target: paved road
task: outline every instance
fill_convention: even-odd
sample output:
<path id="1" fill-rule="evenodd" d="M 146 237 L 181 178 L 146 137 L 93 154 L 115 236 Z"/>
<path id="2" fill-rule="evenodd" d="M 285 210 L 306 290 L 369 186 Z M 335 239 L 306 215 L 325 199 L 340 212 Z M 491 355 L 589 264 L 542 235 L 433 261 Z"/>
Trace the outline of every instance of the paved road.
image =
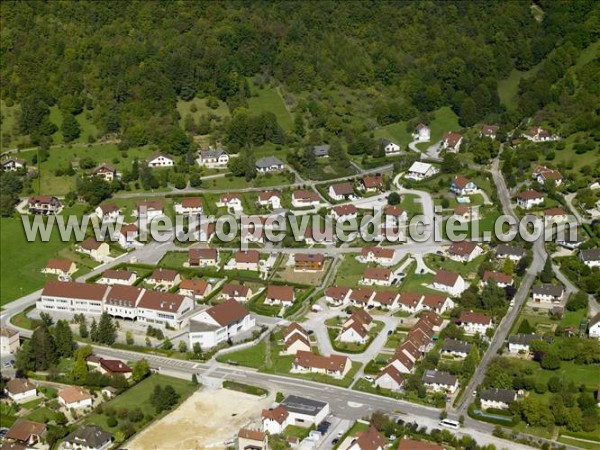
<path id="1" fill-rule="evenodd" d="M 510 308 L 498 326 L 491 343 L 469 383 L 465 389 L 461 400 L 457 407 L 451 410 L 452 417 L 457 417 L 464 414 L 474 399 L 472 393 L 483 380 L 489 364 L 503 345 L 505 340 L 523 305 L 528 297 L 530 289 L 538 273 L 542 270 L 547 256 L 542 236 L 533 245 L 533 260 L 514 297 L 514 306 Z M 497 157 L 492 164 L 492 174 L 502 206 L 504 213 L 517 219 L 510 202 L 510 195 L 504 179 L 499 170 L 499 160 Z"/>

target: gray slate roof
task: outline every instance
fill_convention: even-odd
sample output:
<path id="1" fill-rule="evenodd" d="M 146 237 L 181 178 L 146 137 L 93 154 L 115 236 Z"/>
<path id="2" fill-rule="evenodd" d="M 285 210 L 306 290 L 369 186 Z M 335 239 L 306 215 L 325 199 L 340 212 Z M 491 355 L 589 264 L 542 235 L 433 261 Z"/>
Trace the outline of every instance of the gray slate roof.
<path id="1" fill-rule="evenodd" d="M 583 262 L 584 261 L 599 261 L 600 259 L 600 249 L 588 249 L 586 250 L 581 250 L 580 252 L 580 256 Z"/>
<path id="2" fill-rule="evenodd" d="M 313 147 L 313 151 L 315 156 L 320 157 L 324 156 L 328 156 L 329 148 L 330 150 L 330 145 L 326 144 L 322 144 L 324 145 L 318 145 Z"/>
<path id="3" fill-rule="evenodd" d="M 516 395 L 515 391 L 506 389 L 492 388 L 494 389 L 488 389 L 481 392 L 480 397 L 483 400 L 500 402 L 508 404 L 516 399 Z"/>
<path id="4" fill-rule="evenodd" d="M 549 284 L 543 284 L 533 287 L 532 290 L 533 294 L 542 295 L 549 295 L 555 297 L 560 297 L 563 293 L 564 290 L 562 286 L 555 285 Z"/>
<path id="5" fill-rule="evenodd" d="M 277 158 L 273 156 L 268 156 L 257 160 L 255 164 L 257 168 L 268 168 L 274 166 L 283 166 L 283 162 Z"/>
<path id="6" fill-rule="evenodd" d="M 455 385 L 457 381 L 456 377 L 447 372 L 434 370 L 426 370 L 423 375 L 422 379 L 424 383 L 444 385 L 447 386 L 451 386 Z"/>
<path id="7" fill-rule="evenodd" d="M 301 414 L 315 416 L 324 408 L 327 406 L 327 403 L 294 395 L 289 395 L 281 402 L 281 406 L 284 406 L 287 411 L 292 412 L 299 413 Z"/>
<path id="8" fill-rule="evenodd" d="M 516 256 L 523 257 L 525 253 L 525 250 L 520 247 L 503 244 L 498 246 L 496 250 L 496 255 L 502 256 L 503 255 Z"/>
<path id="9" fill-rule="evenodd" d="M 463 341 L 452 339 L 445 339 L 442 347 L 442 351 L 450 352 L 469 353 L 471 349 L 471 345 Z"/>
<path id="10" fill-rule="evenodd" d="M 212 150 L 201 151 L 200 154 L 201 159 L 208 159 L 217 158 L 222 155 L 227 153 L 224 149 L 219 147 L 218 149 Z"/>
<path id="11" fill-rule="evenodd" d="M 92 448 L 100 448 L 108 441 L 112 440 L 112 434 L 103 430 L 102 428 L 96 425 L 87 425 L 80 428 L 67 436 L 64 441 L 69 443 Z"/>
<path id="12" fill-rule="evenodd" d="M 532 341 L 537 340 L 543 340 L 551 344 L 552 340 L 550 337 L 546 337 L 537 335 L 529 334 L 517 334 L 515 335 L 511 335 L 508 340 L 509 344 L 529 346 Z"/>

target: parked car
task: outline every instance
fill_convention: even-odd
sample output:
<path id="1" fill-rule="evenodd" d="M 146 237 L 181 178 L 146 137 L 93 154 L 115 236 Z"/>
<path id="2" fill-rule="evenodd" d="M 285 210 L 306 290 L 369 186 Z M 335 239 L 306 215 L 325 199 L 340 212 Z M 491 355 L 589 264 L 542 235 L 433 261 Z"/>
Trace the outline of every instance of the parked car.
<path id="1" fill-rule="evenodd" d="M 371 376 L 367 375 L 366 374 L 363 378 L 367 381 L 372 383 L 374 380 L 375 379 Z"/>

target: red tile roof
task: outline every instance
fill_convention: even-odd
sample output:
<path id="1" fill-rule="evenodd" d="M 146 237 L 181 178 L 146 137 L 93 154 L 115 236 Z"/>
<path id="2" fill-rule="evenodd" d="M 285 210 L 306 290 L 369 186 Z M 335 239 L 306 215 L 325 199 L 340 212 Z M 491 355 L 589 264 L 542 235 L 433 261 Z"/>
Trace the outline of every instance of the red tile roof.
<path id="1" fill-rule="evenodd" d="M 438 444 L 429 442 L 419 441 L 411 439 L 402 438 L 399 443 L 397 450 L 444 450 L 444 448 Z"/>
<path id="2" fill-rule="evenodd" d="M 337 286 L 333 286 L 326 289 L 326 296 L 337 300 L 341 300 L 346 297 L 346 296 L 350 290 L 350 288 L 346 287 Z"/>
<path id="3" fill-rule="evenodd" d="M 461 176 L 456 176 L 453 181 L 453 184 L 458 187 L 458 188 L 463 189 L 470 183 L 470 180 L 468 178 Z"/>
<path id="4" fill-rule="evenodd" d="M 343 372 L 343 371 L 349 359 L 345 356 L 337 355 L 325 356 L 317 355 L 311 352 L 303 351 L 298 351 L 294 363 L 302 367 L 309 368 L 315 368 L 330 371 Z"/>
<path id="5" fill-rule="evenodd" d="M 167 282 L 174 282 L 179 274 L 176 270 L 157 268 L 153 272 L 150 278 L 158 282 L 164 281 Z"/>
<path id="6" fill-rule="evenodd" d="M 82 401 L 88 399 L 93 398 L 89 391 L 79 386 L 70 386 L 63 389 L 58 392 L 58 397 L 62 398 L 65 403 L 69 404 Z"/>
<path id="7" fill-rule="evenodd" d="M 48 260 L 47 264 L 46 265 L 46 269 L 59 270 L 63 272 L 68 272 L 73 262 L 69 260 L 52 258 L 53 259 Z"/>
<path id="8" fill-rule="evenodd" d="M 372 253 L 375 258 L 390 259 L 394 259 L 395 249 L 389 248 L 374 246 L 375 247 L 363 247 L 361 250 L 361 256 L 365 258 Z"/>
<path id="9" fill-rule="evenodd" d="M 389 205 L 384 208 L 384 214 L 389 216 L 393 216 L 397 217 L 403 215 L 405 212 L 405 210 L 399 207 Z"/>
<path id="10" fill-rule="evenodd" d="M 462 312 L 459 317 L 458 321 L 461 323 L 470 323 L 486 325 L 491 324 L 492 321 L 490 317 L 484 314 L 473 312 Z"/>
<path id="11" fill-rule="evenodd" d="M 401 385 L 403 382 L 405 378 L 403 374 L 394 366 L 392 365 L 388 365 L 378 374 L 377 379 L 381 378 L 382 376 L 387 375 L 391 377 L 394 381 Z"/>
<path id="12" fill-rule="evenodd" d="M 216 261 L 218 257 L 218 253 L 217 249 L 212 249 L 208 248 L 204 249 L 198 248 L 193 248 L 188 250 L 188 261 L 192 264 L 198 264 L 202 260 L 212 260 Z"/>
<path id="13" fill-rule="evenodd" d="M 159 200 L 149 200 L 151 201 L 146 201 L 138 202 L 136 208 L 137 206 L 138 213 L 142 207 L 145 207 L 147 211 L 161 211 L 163 210 L 163 206 L 161 201 Z"/>
<path id="14" fill-rule="evenodd" d="M 447 144 L 450 148 L 455 148 L 459 141 L 462 139 L 462 135 L 458 133 L 450 132 L 448 132 L 443 135 L 443 139 Z"/>
<path id="15" fill-rule="evenodd" d="M 275 299 L 280 300 L 286 302 L 294 302 L 294 288 L 291 286 L 268 285 L 267 290 L 266 298 L 271 299 Z"/>
<path id="16" fill-rule="evenodd" d="M 298 200 L 304 201 L 308 202 L 319 201 L 319 197 L 317 193 L 313 191 L 301 190 L 296 190 L 292 195 L 293 199 Z"/>
<path id="17" fill-rule="evenodd" d="M 45 286 L 42 292 L 42 296 L 72 298 L 82 300 L 101 301 L 104 297 L 108 289 L 108 286 L 95 284 L 72 282 L 47 281 Z"/>
<path id="18" fill-rule="evenodd" d="M 368 175 L 362 178 L 362 182 L 366 189 L 377 188 L 383 186 L 383 177 L 380 175 Z"/>
<path id="19" fill-rule="evenodd" d="M 27 420 L 19 419 L 13 425 L 8 431 L 4 439 L 10 440 L 14 440 L 22 442 L 28 442 L 32 436 L 40 437 L 46 433 L 47 429 L 45 424 L 35 422 Z"/>
<path id="20" fill-rule="evenodd" d="M 459 278 L 459 274 L 452 272 L 444 270 L 438 270 L 433 278 L 433 282 L 436 283 L 452 287 L 456 283 Z"/>
<path id="21" fill-rule="evenodd" d="M 507 284 L 511 284 L 513 280 L 513 277 L 509 275 L 500 272 L 494 271 L 485 271 L 482 278 L 483 278 L 484 283 L 490 280 L 494 280 L 497 283 Z"/>
<path id="22" fill-rule="evenodd" d="M 132 371 L 131 367 L 119 360 L 113 360 L 101 359 L 100 365 L 103 369 L 112 374 L 120 373 L 124 374 L 125 373 L 131 373 Z"/>
<path id="23" fill-rule="evenodd" d="M 167 312 L 178 312 L 182 305 L 186 297 L 180 295 L 169 293 L 147 290 L 138 302 L 138 308 L 142 308 Z"/>
<path id="24" fill-rule="evenodd" d="M 106 270 L 102 273 L 102 278 L 105 278 L 113 280 L 129 280 L 134 274 L 134 273 L 126 270 L 110 269 Z"/>
<path id="25" fill-rule="evenodd" d="M 568 214 L 567 213 L 564 209 L 560 208 L 556 207 L 558 208 L 551 208 L 543 211 L 544 216 L 565 216 Z"/>
<path id="26" fill-rule="evenodd" d="M 474 251 L 477 246 L 477 244 L 473 242 L 469 241 L 461 241 L 452 243 L 448 251 L 449 254 L 463 257 L 469 255 Z"/>
<path id="27" fill-rule="evenodd" d="M 234 297 L 246 297 L 251 289 L 247 286 L 237 284 L 229 283 L 224 286 L 221 292 L 221 296 Z"/>
<path id="28" fill-rule="evenodd" d="M 524 200 L 530 200 L 534 199 L 543 198 L 544 196 L 543 194 L 538 192 L 534 190 L 527 190 L 516 194 L 516 198 L 518 198 Z"/>
<path id="29" fill-rule="evenodd" d="M 262 201 L 267 201 L 274 197 L 280 198 L 281 194 L 277 191 L 263 191 L 265 192 L 260 192 L 258 198 Z"/>
<path id="30" fill-rule="evenodd" d="M 354 194 L 354 190 L 352 184 L 348 182 L 344 182 L 342 183 L 332 184 L 331 187 L 336 195 L 350 195 Z"/>
<path id="31" fill-rule="evenodd" d="M 373 268 L 365 268 L 364 277 L 365 279 L 378 280 L 389 280 L 392 274 L 392 272 L 390 269 L 377 267 Z"/>
<path id="32" fill-rule="evenodd" d="M 202 198 L 200 197 L 183 197 L 181 201 L 181 206 L 184 208 L 201 208 L 203 204 Z"/>
<path id="33" fill-rule="evenodd" d="M 399 302 L 409 308 L 416 308 L 424 294 L 413 292 L 403 292 L 405 293 L 401 293 L 399 298 Z"/>
<path id="34" fill-rule="evenodd" d="M 385 437 L 384 437 L 372 424 L 366 432 L 360 432 L 356 433 L 357 438 L 356 443 L 361 450 L 376 450 L 385 448 L 387 441 Z"/>
<path id="35" fill-rule="evenodd" d="M 262 414 L 262 419 L 268 419 L 278 422 L 276 423 L 282 424 L 287 418 L 289 414 L 287 410 L 283 406 L 279 406 L 273 409 L 263 409 Z"/>
<path id="36" fill-rule="evenodd" d="M 365 288 L 358 288 L 352 290 L 349 296 L 350 300 L 360 303 L 367 303 L 367 302 L 371 297 L 373 295 L 373 291 L 369 289 Z"/>
<path id="37" fill-rule="evenodd" d="M 122 285 L 117 284 L 112 286 L 109 292 L 106 297 L 106 303 L 112 305 L 132 308 L 136 307 L 137 300 L 144 291 L 144 290 L 138 287 L 134 286 Z"/>
<path id="38" fill-rule="evenodd" d="M 209 308 L 206 312 L 221 326 L 227 326 L 240 321 L 250 314 L 248 310 L 239 303 L 233 299 L 229 299 L 222 303 Z"/>
<path id="39" fill-rule="evenodd" d="M 332 208 L 336 215 L 338 216 L 342 216 L 354 214 L 357 214 L 358 211 L 356 207 L 352 204 L 346 204 L 348 205 L 343 205 L 334 207 Z"/>
<path id="40" fill-rule="evenodd" d="M 236 263 L 253 263 L 258 264 L 260 259 L 260 255 L 258 251 L 254 250 L 249 250 L 247 251 L 239 251 L 235 253 L 235 259 Z"/>
<path id="41" fill-rule="evenodd" d="M 80 243 L 80 247 L 84 249 L 89 251 L 93 250 L 97 250 L 104 242 L 105 241 L 99 241 L 94 238 L 95 237 L 91 237 L 84 240 L 84 241 Z"/>
<path id="42" fill-rule="evenodd" d="M 180 284 L 179 287 L 180 290 L 189 290 L 198 295 L 204 295 L 204 294 L 209 286 L 209 284 L 206 280 L 200 279 L 183 279 Z"/>

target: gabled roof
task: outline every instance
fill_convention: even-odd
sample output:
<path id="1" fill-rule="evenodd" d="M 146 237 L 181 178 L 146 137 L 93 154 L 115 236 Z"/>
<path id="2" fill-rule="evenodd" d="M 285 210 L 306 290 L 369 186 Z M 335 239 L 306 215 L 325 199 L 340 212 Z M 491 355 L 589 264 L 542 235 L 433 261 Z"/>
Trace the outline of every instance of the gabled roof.
<path id="1" fill-rule="evenodd" d="M 438 444 L 430 442 L 420 441 L 406 438 L 402 438 L 399 443 L 397 450 L 444 450 L 444 448 Z"/>
<path id="2" fill-rule="evenodd" d="M 284 286 L 274 285 L 269 285 L 267 288 L 267 292 L 266 297 L 283 301 L 288 302 L 292 302 L 294 299 L 294 289 L 292 286 L 282 285 Z"/>
<path id="3" fill-rule="evenodd" d="M 102 428 L 97 425 L 88 424 L 76 430 L 64 438 L 64 441 L 70 443 L 74 446 L 96 449 L 94 448 L 100 448 L 107 442 L 112 440 L 112 434 L 103 430 Z"/>
<path id="4" fill-rule="evenodd" d="M 377 380 L 385 375 L 386 375 L 393 379 L 396 383 L 401 384 L 403 383 L 405 377 L 404 376 L 396 367 L 392 365 L 387 365 L 377 376 Z"/>
<path id="5" fill-rule="evenodd" d="M 454 386 L 457 382 L 457 378 L 453 375 L 447 372 L 435 370 L 426 370 L 423 375 L 422 379 L 424 383 L 431 384 L 437 384 L 447 386 Z"/>
<path id="6" fill-rule="evenodd" d="M 530 343 L 535 340 L 543 340 L 549 343 L 552 343 L 552 338 L 548 337 L 530 334 L 518 334 L 509 336 L 508 340 L 509 344 L 520 345 L 525 346 L 529 346 Z"/>
<path id="7" fill-rule="evenodd" d="M 192 261 L 209 260 L 217 260 L 218 256 L 218 253 L 217 249 L 205 248 L 190 248 L 188 252 L 188 260 Z"/>
<path id="8" fill-rule="evenodd" d="M 367 303 L 367 302 L 371 297 L 373 295 L 373 291 L 369 289 L 365 288 L 358 288 L 352 290 L 349 297 L 350 300 L 361 303 Z"/>
<path id="9" fill-rule="evenodd" d="M 469 255 L 477 248 L 477 244 L 471 241 L 465 241 L 453 242 L 450 247 L 448 251 L 449 254 L 463 257 Z"/>
<path id="10" fill-rule="evenodd" d="M 93 398 L 89 391 L 80 386 L 70 386 L 63 389 L 58 392 L 58 397 L 62 398 L 66 404 L 70 404 Z"/>
<path id="11" fill-rule="evenodd" d="M 101 245 L 105 243 L 104 241 L 99 241 L 95 238 L 94 237 L 90 237 L 81 242 L 80 245 L 81 248 L 89 251 L 93 250 L 97 250 Z"/>
<path id="12" fill-rule="evenodd" d="M 258 264 L 260 259 L 260 255 L 258 251 L 254 250 L 250 250 L 246 251 L 237 251 L 235 254 L 235 263 L 253 263 Z"/>
<path id="13" fill-rule="evenodd" d="M 265 440 L 266 435 L 267 434 L 261 431 L 248 429 L 247 428 L 243 428 L 239 430 L 238 434 L 238 438 L 240 438 L 248 440 L 261 441 L 261 442 Z"/>
<path id="14" fill-rule="evenodd" d="M 262 201 L 267 201 L 271 199 L 273 197 L 280 198 L 281 194 L 277 191 L 264 191 L 259 193 L 258 198 Z"/>
<path id="15" fill-rule="evenodd" d="M 383 177 L 380 175 L 367 175 L 362 178 L 362 182 L 366 189 L 381 187 L 383 184 Z"/>
<path id="16" fill-rule="evenodd" d="M 178 275 L 178 271 L 170 269 L 158 268 L 152 272 L 151 279 L 158 281 L 162 281 L 171 282 L 175 281 Z"/>
<path id="17" fill-rule="evenodd" d="M 492 321 L 491 317 L 484 314 L 473 312 L 461 312 L 458 321 L 461 323 L 482 324 L 483 325 L 491 325 Z"/>
<path id="18" fill-rule="evenodd" d="M 102 273 L 101 277 L 113 280 L 128 280 L 134 275 L 136 275 L 134 273 L 127 270 L 115 269 L 107 269 Z"/>
<path id="19" fill-rule="evenodd" d="M 361 250 L 361 256 L 365 258 L 371 253 L 376 258 L 389 259 L 393 259 L 395 254 L 395 250 L 391 248 L 382 247 L 376 246 L 371 247 L 363 247 Z"/>
<path id="20" fill-rule="evenodd" d="M 164 153 L 160 152 L 156 152 L 149 157 L 147 161 L 150 162 L 160 157 L 171 160 L 172 162 L 174 159 L 174 158 Z"/>
<path id="21" fill-rule="evenodd" d="M 484 282 L 491 280 L 495 281 L 496 283 L 507 284 L 511 284 L 513 281 L 513 277 L 509 275 L 500 272 L 494 271 L 487 271 L 487 269 L 484 273 L 482 278 Z"/>
<path id="22" fill-rule="evenodd" d="M 368 336 L 368 332 L 360 321 L 352 321 L 346 325 L 343 329 L 341 333 L 342 334 L 348 330 L 351 329 L 355 332 L 362 338 L 364 338 Z"/>
<path id="23" fill-rule="evenodd" d="M 250 288 L 248 286 L 232 283 L 227 283 L 223 288 L 220 295 L 231 297 L 247 297 L 248 293 L 250 292 Z"/>
<path id="24" fill-rule="evenodd" d="M 346 205 L 342 205 L 334 207 L 332 209 L 335 213 L 338 216 L 342 216 L 354 214 L 357 214 L 358 211 L 356 207 L 352 204 L 348 204 Z"/>
<path id="25" fill-rule="evenodd" d="M 428 307 L 433 309 L 437 309 L 441 308 L 448 299 L 446 296 L 434 294 L 428 294 L 423 296 L 422 304 Z"/>
<path id="26" fill-rule="evenodd" d="M 144 207 L 148 211 L 162 211 L 163 209 L 163 205 L 161 201 L 159 200 L 148 200 L 150 201 L 146 201 L 138 202 L 136 206 L 136 207 L 138 211 Z"/>
<path id="27" fill-rule="evenodd" d="M 292 322 L 291 324 L 286 327 L 283 331 L 284 340 L 286 340 L 289 335 L 293 333 L 297 334 L 299 333 L 295 333 L 296 331 L 300 332 L 300 333 L 305 336 L 309 336 L 307 332 L 301 325 L 296 322 Z"/>
<path id="28" fill-rule="evenodd" d="M 70 269 L 73 262 L 69 260 L 65 259 L 61 259 L 51 258 L 53 259 L 49 259 L 46 265 L 46 269 L 60 270 L 60 271 L 64 272 L 68 272 Z"/>
<path id="29" fill-rule="evenodd" d="M 538 192 L 534 190 L 528 190 L 518 193 L 517 193 L 515 197 L 522 200 L 531 200 L 541 198 L 545 197 L 544 196 L 543 194 Z"/>
<path id="30" fill-rule="evenodd" d="M 103 163 L 94 168 L 92 173 L 96 174 L 102 172 L 110 172 L 115 173 L 116 171 L 115 167 L 105 163 Z"/>
<path id="31" fill-rule="evenodd" d="M 516 399 L 516 392 L 512 390 L 506 389 L 492 388 L 494 389 L 487 389 L 481 392 L 480 395 L 481 400 L 500 402 L 508 404 Z"/>
<path id="32" fill-rule="evenodd" d="M 408 357 L 403 351 L 399 351 L 398 352 L 399 348 L 390 359 L 388 363 L 388 365 L 392 365 L 394 361 L 397 361 L 403 365 L 407 370 L 411 370 L 414 366 L 414 364 L 413 360 Z"/>
<path id="33" fill-rule="evenodd" d="M 273 409 L 263 409 L 261 414 L 263 420 L 268 419 L 272 420 L 280 424 L 283 424 L 289 415 L 288 411 L 282 406 L 279 406 Z"/>
<path id="34" fill-rule="evenodd" d="M 591 319 L 590 320 L 589 325 L 590 327 L 594 326 L 599 323 L 600 323 L 600 313 L 598 313 Z"/>
<path id="35" fill-rule="evenodd" d="M 418 305 L 424 295 L 419 293 L 413 292 L 402 292 L 399 298 L 399 302 L 409 308 L 414 308 Z"/>
<path id="36" fill-rule="evenodd" d="M 302 262 L 317 262 L 321 264 L 323 264 L 325 260 L 325 256 L 322 254 L 315 254 L 299 253 L 295 253 L 294 256 L 295 263 Z"/>
<path id="37" fill-rule="evenodd" d="M 46 282 L 46 284 L 42 292 L 42 296 L 54 297 L 71 298 L 82 300 L 100 301 L 104 298 L 108 288 L 106 285 L 91 284 L 75 282 L 64 282 L 51 280 Z"/>
<path id="38" fill-rule="evenodd" d="M 228 203 L 232 200 L 237 200 L 242 201 L 242 197 L 239 194 L 235 193 L 229 193 L 225 194 L 222 194 L 220 197 L 220 201 L 223 203 Z"/>
<path id="39" fill-rule="evenodd" d="M 544 216 L 548 217 L 557 216 L 566 216 L 567 212 L 562 208 L 556 207 L 557 208 L 552 208 L 544 210 L 543 212 Z"/>
<path id="40" fill-rule="evenodd" d="M 451 352 L 463 353 L 468 354 L 471 350 L 471 345 L 468 343 L 463 341 L 447 338 L 446 338 L 443 343 L 442 347 L 442 351 Z"/>
<path id="41" fill-rule="evenodd" d="M 101 359 L 100 364 L 102 368 L 111 373 L 131 373 L 132 371 L 131 367 L 119 360 L 113 360 Z"/>
<path id="42" fill-rule="evenodd" d="M 532 293 L 535 295 L 543 295 L 548 296 L 559 297 L 563 294 L 564 290 L 562 286 L 550 284 L 541 284 L 532 288 Z"/>
<path id="43" fill-rule="evenodd" d="M 483 125 L 481 131 L 484 136 L 491 136 L 496 134 L 499 129 L 499 126 L 493 125 Z"/>
<path id="44" fill-rule="evenodd" d="M 433 283 L 441 284 L 447 286 L 453 287 L 459 279 L 460 275 L 456 273 L 441 269 L 436 272 L 436 273 L 433 279 Z"/>
<path id="45" fill-rule="evenodd" d="M 209 308 L 206 312 L 221 326 L 228 326 L 243 319 L 250 314 L 248 310 L 239 303 L 233 299 L 229 299 L 222 303 Z"/>
<path id="46" fill-rule="evenodd" d="M 352 313 L 350 319 L 355 320 L 353 321 L 358 321 L 366 325 L 368 325 L 372 322 L 373 318 L 372 317 L 368 312 L 363 309 L 355 309 Z"/>
<path id="47" fill-rule="evenodd" d="M 385 281 L 390 279 L 392 272 L 390 269 L 378 267 L 369 267 L 365 269 L 364 275 L 364 279 L 379 280 Z"/>
<path id="48" fill-rule="evenodd" d="M 383 449 L 387 443 L 386 439 L 372 424 L 367 431 L 357 433 L 356 436 L 357 436 L 356 443 L 361 450 L 374 450 Z"/>
<path id="49" fill-rule="evenodd" d="M 313 191 L 303 190 L 298 190 L 294 192 L 293 191 L 292 198 L 296 200 L 311 201 L 309 202 L 315 201 L 319 201 L 319 197 L 317 193 Z"/>
<path id="50" fill-rule="evenodd" d="M 255 165 L 259 168 L 268 168 L 272 166 L 283 166 L 283 162 L 277 158 L 273 156 L 268 156 L 260 159 L 256 161 Z"/>
<path id="51" fill-rule="evenodd" d="M 28 442 L 32 436 L 41 436 L 45 434 L 47 430 L 46 425 L 44 424 L 22 419 L 18 419 L 8 431 L 4 439 L 10 440 L 14 440 L 22 442 Z"/>
<path id="52" fill-rule="evenodd" d="M 178 312 L 186 298 L 185 296 L 170 293 L 147 290 L 139 301 L 137 307 L 166 312 Z"/>
<path id="53" fill-rule="evenodd" d="M 496 255 L 505 255 L 523 257 L 526 251 L 522 248 L 517 246 L 513 246 L 505 244 L 500 244 L 496 249 Z"/>
<path id="54" fill-rule="evenodd" d="M 325 356 L 319 355 L 306 351 L 297 351 L 294 363 L 302 367 L 323 369 L 328 371 L 341 372 L 343 371 L 348 361 L 347 356 L 335 355 Z"/>
<path id="55" fill-rule="evenodd" d="M 108 214 L 114 212 L 119 212 L 120 208 L 114 203 L 106 203 L 98 206 L 101 210 L 103 214 Z"/>
<path id="56" fill-rule="evenodd" d="M 183 279 L 180 284 L 179 287 L 180 290 L 190 290 L 196 294 L 203 295 L 207 289 L 210 285 L 206 280 L 200 279 Z"/>
<path id="57" fill-rule="evenodd" d="M 186 197 L 182 198 L 180 203 L 183 208 L 201 208 L 203 204 L 202 198 L 200 197 Z"/>
<path id="58" fill-rule="evenodd" d="M 404 213 L 405 215 L 405 210 L 401 208 L 396 206 L 389 205 L 384 208 L 384 214 L 388 216 L 398 217 L 403 215 Z"/>
<path id="59" fill-rule="evenodd" d="M 350 288 L 346 287 L 336 286 L 332 286 L 326 289 L 326 296 L 335 299 L 340 300 L 346 297 L 350 291 Z"/>
<path id="60" fill-rule="evenodd" d="M 580 256 L 581 260 L 585 262 L 590 261 L 599 261 L 600 259 L 600 249 L 588 249 L 586 250 L 580 250 Z"/>
<path id="61" fill-rule="evenodd" d="M 10 380 L 6 383 L 5 387 L 8 392 L 13 395 L 20 394 L 34 390 L 36 390 L 36 386 L 27 379 L 25 378 L 15 378 Z"/>
<path id="62" fill-rule="evenodd" d="M 398 293 L 394 291 L 389 291 L 385 290 L 387 291 L 380 291 L 376 292 L 373 301 L 379 303 L 383 305 L 389 306 L 393 304 L 395 299 L 398 297 Z"/>
<path id="63" fill-rule="evenodd" d="M 127 307 L 132 308 L 136 307 L 137 301 L 144 292 L 144 290 L 136 286 L 132 286 L 115 284 L 110 289 L 106 297 L 106 304 L 123 307 Z"/>
<path id="64" fill-rule="evenodd" d="M 462 134 L 452 132 L 448 132 L 443 135 L 443 139 L 447 144 L 450 148 L 455 148 L 462 138 Z"/>
<path id="65" fill-rule="evenodd" d="M 452 184 L 457 187 L 461 189 L 464 189 L 471 182 L 468 178 L 461 176 L 456 176 L 453 181 Z"/>
<path id="66" fill-rule="evenodd" d="M 344 183 L 340 183 L 332 184 L 331 187 L 336 195 L 350 195 L 354 194 L 354 190 L 352 184 L 348 182 L 342 182 Z"/>

